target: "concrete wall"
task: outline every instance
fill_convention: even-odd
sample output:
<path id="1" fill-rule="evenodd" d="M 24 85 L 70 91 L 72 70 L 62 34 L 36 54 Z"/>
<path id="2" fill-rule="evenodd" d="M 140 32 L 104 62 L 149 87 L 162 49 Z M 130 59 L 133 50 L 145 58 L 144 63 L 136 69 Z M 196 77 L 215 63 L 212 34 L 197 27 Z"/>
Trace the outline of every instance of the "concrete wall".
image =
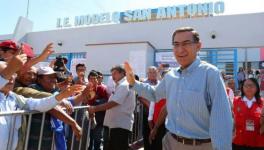
<path id="1" fill-rule="evenodd" d="M 153 65 L 153 58 L 154 50 L 150 48 L 148 43 L 121 43 L 117 44 L 113 44 L 95 45 L 88 45 L 85 50 L 87 53 L 86 59 L 87 59 L 86 63 L 88 71 L 93 70 L 98 70 L 102 71 L 102 73 L 106 74 L 110 74 L 110 70 L 114 65 L 123 64 L 125 60 L 126 61 L 128 61 L 133 65 L 131 66 L 135 69 L 135 73 L 139 75 L 141 77 L 145 77 L 146 75 L 146 70 L 147 66 L 152 65 Z"/>

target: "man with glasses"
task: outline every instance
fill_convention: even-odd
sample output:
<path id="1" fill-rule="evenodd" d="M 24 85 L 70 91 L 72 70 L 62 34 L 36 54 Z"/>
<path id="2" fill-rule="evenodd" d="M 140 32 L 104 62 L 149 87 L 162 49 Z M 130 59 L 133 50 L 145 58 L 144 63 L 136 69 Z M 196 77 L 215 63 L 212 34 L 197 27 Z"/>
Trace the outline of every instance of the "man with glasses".
<path id="1" fill-rule="evenodd" d="M 166 97 L 167 101 L 166 105 L 167 111 L 167 117 L 166 128 L 169 130 L 163 139 L 163 150 L 190 150 L 206 150 L 210 149 L 221 150 L 231 150 L 232 134 L 232 120 L 231 111 L 226 92 L 224 83 L 221 77 L 220 71 L 214 66 L 205 62 L 201 61 L 197 55 L 201 47 L 201 43 L 198 32 L 189 27 L 178 28 L 174 33 L 172 37 L 173 51 L 176 59 L 180 66 L 168 72 L 158 85 L 154 87 L 135 81 L 132 69 L 128 63 L 125 63 L 125 67 L 127 74 L 127 79 L 129 83 L 138 93 L 138 95 L 146 98 L 151 101 L 156 101 Z M 224 122 L 225 127 L 222 126 Z"/>

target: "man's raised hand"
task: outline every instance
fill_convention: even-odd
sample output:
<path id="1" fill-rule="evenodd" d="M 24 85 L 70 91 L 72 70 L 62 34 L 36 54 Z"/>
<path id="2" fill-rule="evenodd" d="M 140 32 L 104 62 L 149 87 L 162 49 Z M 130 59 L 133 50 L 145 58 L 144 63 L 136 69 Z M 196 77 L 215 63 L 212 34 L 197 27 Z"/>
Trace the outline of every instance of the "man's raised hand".
<path id="1" fill-rule="evenodd" d="M 129 85 L 133 86 L 135 83 L 136 82 L 134 74 L 132 68 L 128 62 L 125 62 L 124 64 L 124 68 L 126 72 L 126 77 L 129 84 Z"/>

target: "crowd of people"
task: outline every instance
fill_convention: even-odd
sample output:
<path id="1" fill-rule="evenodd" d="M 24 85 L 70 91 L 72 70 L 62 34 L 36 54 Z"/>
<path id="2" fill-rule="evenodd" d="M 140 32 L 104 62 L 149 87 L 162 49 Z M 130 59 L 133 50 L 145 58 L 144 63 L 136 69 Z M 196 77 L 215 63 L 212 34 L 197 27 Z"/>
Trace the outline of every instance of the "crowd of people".
<path id="1" fill-rule="evenodd" d="M 133 129 L 135 105 L 138 100 L 144 107 L 142 125 L 144 150 L 186 150 L 191 149 L 200 150 L 237 150 L 264 149 L 264 104 L 260 94 L 260 84 L 256 76 L 245 76 L 239 70 L 238 77 L 240 94 L 236 93 L 233 79 L 229 79 L 214 66 L 201 60 L 198 55 L 202 45 L 198 32 L 188 26 L 176 30 L 172 36 L 173 53 L 180 66 L 176 68 L 168 68 L 164 65 L 148 67 L 146 79 L 138 79 L 128 62 L 114 66 L 109 70 L 111 77 L 108 85 L 103 82 L 104 75 L 99 71 L 93 69 L 87 74 L 86 64 L 76 64 L 76 77 L 66 68 L 67 59 L 59 56 L 47 66 L 35 67 L 36 64 L 45 60 L 54 52 L 52 43 L 48 44 L 39 57 L 34 55 L 29 45 L 23 43 L 19 46 L 16 42 L 9 40 L 0 43 L 0 112 L 12 112 L 18 110 L 35 110 L 48 113 L 40 113 L 32 115 L 32 122 L 27 122 L 26 116 L 12 115 L 0 116 L 0 139 L 1 149 L 24 149 L 25 144 L 26 128 L 30 123 L 30 130 L 27 149 L 32 150 L 38 149 L 38 145 L 42 119 L 44 114 L 45 119 L 41 144 L 41 149 L 50 150 L 54 134 L 55 149 L 60 150 L 65 150 L 72 146 L 70 135 L 74 135 L 78 141 L 82 136 L 82 145 L 87 144 L 85 139 L 90 138 L 89 150 L 100 150 L 102 146 L 104 150 L 129 150 L 129 142 Z M 84 127 L 79 123 L 85 111 L 89 111 L 89 121 L 93 126 L 88 133 L 88 120 L 84 120 Z M 78 111 L 78 118 L 73 117 L 73 107 L 80 106 L 89 106 L 86 110 Z"/>

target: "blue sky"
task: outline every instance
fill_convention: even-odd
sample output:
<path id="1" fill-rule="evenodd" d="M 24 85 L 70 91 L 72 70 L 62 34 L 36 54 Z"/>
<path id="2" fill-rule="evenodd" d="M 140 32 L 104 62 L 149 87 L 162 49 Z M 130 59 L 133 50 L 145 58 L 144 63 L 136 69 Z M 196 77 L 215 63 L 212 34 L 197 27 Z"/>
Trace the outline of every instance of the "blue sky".
<path id="1" fill-rule="evenodd" d="M 130 10 L 146 8 L 155 8 L 163 6 L 170 6 L 182 4 L 197 3 L 210 2 L 221 1 L 219 0 L 29 0 L 30 3 L 29 8 L 29 14 L 28 18 L 34 23 L 33 31 L 53 30 L 56 29 L 56 19 L 63 17 L 72 17 L 81 15 L 94 14 L 105 12 L 109 12 Z M 27 0 L 1 0 L 0 19 L 0 35 L 5 34 L 12 34 L 14 30 L 19 16 L 25 16 L 27 8 Z M 240 14 L 245 13 L 249 13 L 264 12 L 264 0 L 221 0 L 225 2 L 225 13 L 222 15 Z"/>

